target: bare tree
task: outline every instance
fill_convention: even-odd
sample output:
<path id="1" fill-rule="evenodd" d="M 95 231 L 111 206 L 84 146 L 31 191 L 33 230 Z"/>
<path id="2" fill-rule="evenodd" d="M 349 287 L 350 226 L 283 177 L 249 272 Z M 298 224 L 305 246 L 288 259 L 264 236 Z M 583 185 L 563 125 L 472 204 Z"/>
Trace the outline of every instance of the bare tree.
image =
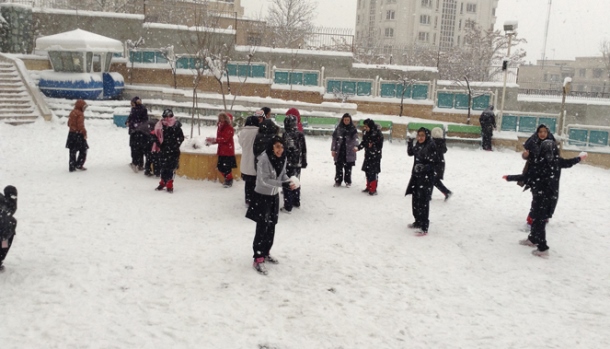
<path id="1" fill-rule="evenodd" d="M 306 39 L 313 29 L 312 23 L 316 13 L 317 4 L 311 0 L 271 0 L 271 6 L 267 18 L 267 23 L 272 29 L 274 37 L 274 46 L 288 48 L 298 48 L 305 44 Z"/>
<path id="2" fill-rule="evenodd" d="M 603 60 L 603 62 L 605 66 L 608 78 L 610 78 L 610 41 L 606 39 L 600 43 L 600 50 L 602 54 Z"/>
<path id="3" fill-rule="evenodd" d="M 475 21 L 467 20 L 465 26 L 464 44 L 463 47 L 456 47 L 448 51 L 440 52 L 439 57 L 439 73 L 443 79 L 452 80 L 459 80 L 465 77 L 472 81 L 489 81 L 494 76 L 502 72 L 500 63 L 495 65 L 499 67 L 494 68 L 494 63 L 498 63 L 502 61 L 508 48 L 508 38 L 501 34 L 500 30 L 483 30 Z M 511 50 L 512 52 L 509 58 L 509 64 L 514 64 L 523 62 L 526 52 L 522 49 Z M 525 39 L 512 37 L 511 48 L 525 42 Z"/>
<path id="4" fill-rule="evenodd" d="M 195 116 L 196 113 L 199 121 L 198 102 L 198 88 L 204 76 L 212 75 L 219 84 L 223 100 L 224 111 L 227 111 L 226 96 L 225 88 L 222 80 L 226 73 L 226 67 L 229 60 L 230 48 L 234 47 L 234 35 L 229 35 L 218 29 L 218 17 L 212 15 L 204 9 L 199 9 L 195 8 L 193 15 L 195 21 L 198 25 L 189 29 L 189 31 L 182 39 L 182 45 L 192 58 L 194 56 L 195 64 L 193 71 L 193 103 L 191 119 L 191 137 L 193 136 Z M 200 135 L 200 122 L 198 122 L 198 131 Z"/>
<path id="5" fill-rule="evenodd" d="M 335 87 L 332 92 L 335 98 L 340 99 L 342 104 L 347 102 L 347 100 L 354 94 L 350 94 L 340 90 L 340 89 Z"/>
<path id="6" fill-rule="evenodd" d="M 131 63 L 131 67 L 128 71 L 130 84 L 131 84 L 133 79 L 134 61 L 130 58 L 131 52 L 137 52 L 138 48 L 143 45 L 144 45 L 145 41 L 142 37 L 140 37 L 135 41 L 131 41 L 133 40 L 127 39 L 125 43 L 128 59 L 130 59 Z"/>
<path id="7" fill-rule="evenodd" d="M 399 82 L 400 80 L 402 89 L 401 90 L 401 97 L 400 108 L 399 117 L 402 117 L 403 113 L 404 105 L 404 98 L 408 87 L 412 87 L 414 85 L 419 82 L 419 80 L 410 78 L 407 74 L 404 75 L 400 75 L 398 76 L 398 80 Z"/>
<path id="8" fill-rule="evenodd" d="M 163 57 L 167 60 L 169 65 L 172 72 L 174 89 L 178 88 L 177 87 L 177 64 L 178 60 L 184 55 L 179 55 L 175 54 L 174 48 L 173 44 L 163 48 L 161 48 L 160 52 Z"/>
<path id="9" fill-rule="evenodd" d="M 232 111 L 237 97 L 239 96 L 243 87 L 247 81 L 249 74 L 245 74 L 244 80 L 241 80 L 241 78 L 238 71 L 237 80 L 240 82 L 236 91 L 233 93 L 230 82 L 230 77 L 228 73 L 226 75 L 228 93 L 233 95 L 233 99 L 231 103 L 230 110 Z M 251 47 L 247 57 L 248 57 L 247 64 L 247 68 L 248 66 L 247 72 L 251 72 L 252 62 L 256 52 L 256 47 Z"/>

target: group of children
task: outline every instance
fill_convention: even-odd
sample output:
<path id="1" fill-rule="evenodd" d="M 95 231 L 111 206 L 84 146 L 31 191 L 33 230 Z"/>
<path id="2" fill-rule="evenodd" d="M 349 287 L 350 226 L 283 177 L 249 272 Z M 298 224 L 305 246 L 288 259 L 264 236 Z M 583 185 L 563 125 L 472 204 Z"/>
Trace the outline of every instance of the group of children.
<path id="1" fill-rule="evenodd" d="M 532 201 L 527 220 L 530 230 L 529 237 L 518 242 L 523 245 L 537 248 L 531 253 L 537 256 L 545 257 L 549 255 L 549 247 L 546 240 L 546 225 L 554 213 L 558 200 L 561 169 L 569 168 L 587 158 L 587 153 L 583 152 L 577 157 L 566 159 L 562 158 L 556 141 L 554 137 L 546 125 L 540 124 L 536 131 L 524 144 L 523 159 L 527 161 L 522 174 L 516 175 L 507 175 L 502 177 L 508 181 L 516 181 L 526 189 L 530 189 L 532 194 Z"/>
<path id="2" fill-rule="evenodd" d="M 144 170 L 144 174 L 149 177 L 154 176 L 159 177 L 160 181 L 155 190 L 160 191 L 166 189 L 168 193 L 173 193 L 175 171 L 179 166 L 180 147 L 184 140 L 181 122 L 176 119 L 171 109 L 164 109 L 161 120 L 149 119 L 147 109 L 140 98 L 136 96 L 131 101 L 131 110 L 126 122 L 130 137 L 129 142 L 132 160 L 130 166 L 135 173 Z"/>
<path id="3" fill-rule="evenodd" d="M 299 111 L 294 108 L 288 109 L 284 122 L 284 131 L 280 137 L 279 127 L 270 118 L 270 109 L 266 107 L 247 118 L 237 138 L 243 151 L 240 166 L 245 186 L 246 217 L 257 223 L 253 245 L 254 269 L 266 275 L 265 262 L 278 263 L 269 253 L 273 244 L 279 211 L 290 213 L 294 207 L 300 207 L 300 174 L 307 166 L 307 149 Z M 532 252 L 538 256 L 547 256 L 549 248 L 546 241 L 545 225 L 552 216 L 557 203 L 561 169 L 570 167 L 586 158 L 586 152 L 573 159 L 561 159 L 554 137 L 545 125 L 540 125 L 535 134 L 525 142 L 523 156 L 527 162 L 522 174 L 503 177 L 508 181 L 517 181 L 531 190 L 533 197 L 528 219 L 532 229 L 527 239 L 521 240 L 519 244 L 538 247 Z M 143 156 L 147 159 L 145 174 L 150 175 L 159 168 L 160 183 L 156 190 L 166 189 L 173 193 L 173 179 L 179 162 L 180 146 L 184 139 L 180 123 L 169 108 L 165 110 L 160 121 L 149 122 L 146 109 L 136 96 L 132 101 L 132 111 L 127 121 L 129 127 L 132 161 L 130 165 L 136 172 L 143 168 Z M 424 236 L 428 233 L 430 204 L 433 188 L 438 188 L 448 199 L 453 193 L 441 183 L 444 176 L 446 147 L 443 130 L 437 127 L 431 131 L 422 127 L 415 136 L 407 135 L 407 154 L 415 158 L 405 195 L 412 195 L 412 213 L 415 221 L 407 226 L 418 230 L 417 235 Z M 359 143 L 358 131 L 350 114 L 345 113 L 332 134 L 331 153 L 335 163 L 334 187 L 339 187 L 344 183 L 349 188 L 352 182 L 352 168 L 355 164 L 357 151 L 365 150 L 362 168 L 366 176 L 365 194 L 377 195 L 378 177 L 381 170 L 383 139 L 381 128 L 368 118 L 363 123 L 362 139 Z M 222 112 L 218 115 L 217 136 L 206 138 L 206 145 L 218 144 L 218 170 L 224 178 L 224 187 L 229 188 L 233 184 L 232 170 L 237 167 L 235 155 L 233 119 L 231 114 Z M 70 129 L 67 145 L 70 149 L 70 171 L 87 169 L 83 167 L 87 147 L 83 113 L 87 104 L 78 100 L 68 122 Z M 490 150 L 489 137 L 484 137 L 483 149 Z M 283 192 L 283 205 L 280 205 L 279 192 Z"/>

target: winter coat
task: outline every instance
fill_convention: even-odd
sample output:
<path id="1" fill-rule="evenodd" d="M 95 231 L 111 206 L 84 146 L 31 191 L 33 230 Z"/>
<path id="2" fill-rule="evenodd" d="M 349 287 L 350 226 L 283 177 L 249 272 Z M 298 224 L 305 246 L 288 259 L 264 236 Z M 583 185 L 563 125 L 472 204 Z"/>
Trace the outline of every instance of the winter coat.
<path id="1" fill-rule="evenodd" d="M 289 178 L 286 174 L 286 162 L 284 159 L 284 164 L 280 173 L 278 174 L 274 168 L 269 156 L 268 152 L 263 152 L 258 158 L 257 171 L 256 175 L 257 177 L 255 191 L 256 192 L 263 195 L 275 195 L 279 194 L 279 190 L 282 186 L 283 182 L 287 182 Z"/>
<path id="2" fill-rule="evenodd" d="M 284 131 L 282 138 L 284 142 L 287 163 L 287 167 L 294 169 L 307 167 L 307 148 L 304 134 L 297 129 L 297 125 L 291 125 L 289 122 L 289 118 L 286 118 Z"/>
<path id="3" fill-rule="evenodd" d="M 530 164 L 526 173 L 519 175 L 511 175 L 507 176 L 507 181 L 524 181 L 531 189 L 534 198 L 530 214 L 530 217 L 536 219 L 547 219 L 552 217 L 558 200 L 561 171 L 562 168 L 569 168 L 581 161 L 580 157 L 568 159 L 564 159 L 560 157 L 558 146 L 554 140 L 547 139 L 540 143 L 538 152 L 534 153 L 530 153 Z"/>
<path id="4" fill-rule="evenodd" d="M 222 122 L 218 124 L 216 142 L 218 144 L 217 153 L 218 156 L 235 156 L 234 135 L 234 128 L 230 123 Z"/>
<path id="5" fill-rule="evenodd" d="M 414 157 L 414 161 L 410 178 L 405 195 L 413 194 L 415 190 L 426 189 L 430 189 L 430 196 L 431 194 L 431 190 L 434 183 L 435 169 L 436 163 L 438 158 L 436 146 L 430 135 L 430 130 L 421 127 L 417 132 L 424 131 L 426 136 L 424 143 L 420 143 L 415 140 L 408 142 L 408 146 L 407 151 L 408 155 Z"/>
<path id="6" fill-rule="evenodd" d="M 483 132 L 493 132 L 493 129 L 496 128 L 496 123 L 495 116 L 493 110 L 493 106 L 490 106 L 484 110 L 479 119 L 482 131 Z"/>
<path id="7" fill-rule="evenodd" d="M 538 133 L 542 127 L 547 129 L 547 137 L 545 138 L 550 140 L 555 141 L 555 137 L 547 126 L 542 124 L 537 127 L 535 132 L 524 142 L 523 146 L 525 150 L 529 151 L 529 157 L 526 159 L 527 161 L 523 169 L 522 174 L 526 175 L 528 171 L 530 166 L 535 158 L 540 152 L 540 145 L 545 140 L 539 139 Z M 525 185 L 524 179 L 520 181 L 518 181 L 518 185 L 523 186 Z M 528 189 L 530 186 L 525 186 L 524 190 Z"/>
<path id="8" fill-rule="evenodd" d="M 272 119 L 265 119 L 262 123 L 259 128 L 258 134 L 256 136 L 253 147 L 253 153 L 256 158 L 267 149 L 268 144 L 273 137 L 277 135 L 279 129 Z"/>
<path id="9" fill-rule="evenodd" d="M 273 145 L 271 142 L 266 150 L 258 158 L 257 172 L 255 189 L 253 197 L 246 214 L 246 217 L 258 223 L 272 224 L 276 224 L 278 220 L 279 206 L 279 191 L 283 184 L 290 179 L 286 174 L 286 158 L 285 153 L 278 159 L 273 152 Z"/>
<path id="10" fill-rule="evenodd" d="M 434 166 L 434 170 L 436 178 L 440 179 L 444 179 L 445 163 L 444 154 L 447 152 L 446 141 L 445 139 L 437 138 L 432 138 L 435 144 L 436 150 L 436 157 Z"/>
<path id="11" fill-rule="evenodd" d="M 0 193 L 0 239 L 11 239 L 15 235 L 16 231 L 17 220 L 13 217 L 17 209 L 17 189 L 13 186 L 6 186 L 4 189 L 4 195 Z"/>
<path id="12" fill-rule="evenodd" d="M 74 108 L 69 115 L 69 118 L 67 124 L 69 128 L 69 132 L 66 143 L 66 148 L 71 149 L 78 149 L 80 150 L 89 148 L 86 140 L 87 136 L 87 132 L 84 123 L 84 110 L 86 106 L 86 102 L 80 98 L 75 104 Z"/>
<path id="13" fill-rule="evenodd" d="M 358 147 L 358 133 L 356 127 L 351 123 L 347 126 L 341 122 L 340 122 L 334 131 L 332 136 L 331 151 L 335 151 L 334 161 L 338 162 L 342 161 L 346 163 L 355 163 L 357 158 L 357 153 L 353 151 L 353 148 Z"/>
<path id="14" fill-rule="evenodd" d="M 177 169 L 179 164 L 180 152 L 180 147 L 185 138 L 179 121 L 175 121 L 177 122 L 172 126 L 163 125 L 163 140 L 162 144 L 157 141 L 157 144 L 160 148 L 160 164 L 162 168 L 169 169 Z"/>
<path id="15" fill-rule="evenodd" d="M 366 173 L 381 173 L 381 165 L 383 142 L 383 136 L 378 125 L 373 124 L 369 127 L 369 131 L 364 131 L 362 141 L 358 146 L 358 150 L 365 149 L 365 158 L 361 169 Z"/>
<path id="16" fill-rule="evenodd" d="M 86 102 L 80 98 L 75 104 L 74 108 L 69 115 L 67 126 L 69 127 L 69 132 L 81 134 L 86 140 L 87 137 L 87 131 L 84 124 L 84 109 L 86 106 Z"/>
<path id="17" fill-rule="evenodd" d="M 238 135 L 238 141 L 242 149 L 242 155 L 241 159 L 240 166 L 241 173 L 252 176 L 256 176 L 255 158 L 253 147 L 257 133 L 258 134 L 259 126 L 249 125 L 241 129 Z"/>
<path id="18" fill-rule="evenodd" d="M 129 130 L 129 134 L 133 134 L 135 132 L 141 132 L 142 128 L 140 128 L 140 125 L 147 122 L 149 119 L 147 109 L 144 105 L 135 103 L 136 99 L 135 97 L 132 101 L 135 105 L 131 110 L 127 120 L 128 130 Z"/>

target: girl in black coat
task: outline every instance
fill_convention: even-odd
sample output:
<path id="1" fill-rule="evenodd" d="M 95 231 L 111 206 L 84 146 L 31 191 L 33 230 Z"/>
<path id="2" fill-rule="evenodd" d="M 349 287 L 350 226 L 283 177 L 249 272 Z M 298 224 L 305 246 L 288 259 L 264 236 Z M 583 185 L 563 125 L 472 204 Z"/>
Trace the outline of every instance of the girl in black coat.
<path id="1" fill-rule="evenodd" d="M 446 143 L 443 130 L 437 127 L 432 130 L 432 137 L 436 147 L 436 154 L 437 156 L 435 160 L 434 170 L 435 174 L 435 180 L 434 185 L 438 190 L 442 192 L 445 197 L 445 202 L 453 193 L 442 183 L 442 179 L 444 179 L 445 163 L 444 155 L 447 151 Z"/>
<path id="2" fill-rule="evenodd" d="M 570 159 L 564 159 L 560 157 L 558 147 L 555 141 L 547 139 L 540 143 L 533 153 L 529 152 L 530 164 L 525 174 L 504 176 L 503 178 L 508 181 L 524 181 L 531 189 L 533 197 L 529 215 L 532 220 L 531 231 L 527 239 L 519 241 L 520 244 L 533 247 L 537 246 L 536 250 L 532 251 L 532 254 L 543 257 L 548 256 L 549 247 L 546 240 L 546 224 L 553 214 L 558 200 L 559 188 L 559 182 L 562 168 L 571 167 L 587 157 L 586 152 L 577 157 Z"/>
<path id="3" fill-rule="evenodd" d="M 416 228 L 421 229 L 419 235 L 424 235 L 428 233 L 429 221 L 429 204 L 435 180 L 434 169 L 437 156 L 436 146 L 430 135 L 430 131 L 423 127 L 418 130 L 415 145 L 410 137 L 407 142 L 408 147 L 407 151 L 409 156 L 413 156 L 414 160 L 411 177 L 405 195 L 412 194 L 412 213 L 416 221 L 408 226 L 411 228 Z"/>
<path id="4" fill-rule="evenodd" d="M 161 179 L 158 186 L 155 190 L 163 190 L 165 187 L 169 193 L 173 193 L 173 179 L 179 164 L 180 152 L 180 147 L 184 139 L 183 132 L 181 128 L 181 123 L 175 118 L 171 109 L 167 109 L 163 111 L 162 120 L 157 123 L 155 130 L 158 140 L 155 146 L 160 149 L 159 161 L 161 168 Z"/>
<path id="5" fill-rule="evenodd" d="M 302 131 L 298 131 L 298 121 L 295 115 L 287 115 L 284 121 L 284 131 L 282 138 L 285 148 L 287 166 L 286 166 L 287 176 L 292 177 L 294 176 L 300 179 L 301 170 L 307 168 L 307 150 L 305 137 Z M 284 195 L 284 205 L 282 209 L 283 212 L 290 213 L 293 207 L 300 208 L 301 204 L 301 190 L 300 187 L 295 190 L 287 190 L 283 191 Z"/>
<path id="6" fill-rule="evenodd" d="M 480 121 L 482 141 L 482 149 L 488 151 L 492 151 L 492 141 L 493 131 L 496 127 L 496 124 L 494 112 L 494 106 L 492 105 L 485 109 L 481 115 L 479 121 Z"/>
<path id="7" fill-rule="evenodd" d="M 4 189 L 4 195 L 0 194 L 0 273 L 4 270 L 3 262 L 7 255 L 11 247 L 16 230 L 17 220 L 13 217 L 17 209 L 17 189 L 13 186 L 8 185 Z"/>
<path id="8" fill-rule="evenodd" d="M 132 108 L 127 120 L 128 129 L 130 137 L 129 146 L 130 144 L 132 161 L 130 166 L 134 172 L 137 172 L 144 169 L 144 158 L 149 138 L 146 131 L 147 129 L 148 114 L 147 109 L 142 103 L 141 99 L 136 96 L 131 101 Z"/>
<path id="9" fill-rule="evenodd" d="M 378 175 L 381 171 L 381 165 L 383 142 L 383 136 L 377 125 L 370 119 L 366 119 L 364 122 L 363 138 L 360 144 L 354 150 L 358 151 L 365 148 L 365 157 L 362 168 L 366 175 L 367 187 L 362 191 L 370 193 L 368 195 L 377 195 L 378 179 Z"/>

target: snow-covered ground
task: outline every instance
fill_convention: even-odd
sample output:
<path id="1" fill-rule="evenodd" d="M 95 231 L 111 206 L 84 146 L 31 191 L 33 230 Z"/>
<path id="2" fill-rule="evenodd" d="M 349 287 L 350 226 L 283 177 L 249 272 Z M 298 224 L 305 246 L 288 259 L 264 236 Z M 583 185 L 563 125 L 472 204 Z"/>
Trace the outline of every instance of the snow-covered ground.
<path id="1" fill-rule="evenodd" d="M 261 276 L 250 267 L 255 223 L 244 217 L 243 181 L 226 190 L 218 183 L 177 178 L 174 195 L 153 190 L 158 181 L 130 171 L 127 130 L 116 128 L 110 120 L 87 120 L 90 148 L 86 172 L 68 173 L 67 128 L 64 119 L 15 127 L 0 124 L 0 188 L 10 183 L 19 189 L 18 232 L 0 278 L 0 348 L 278 348 L 610 348 L 610 229 L 607 221 L 610 172 L 583 164 L 563 171 L 559 206 L 547 229 L 551 255 L 547 260 L 530 255 L 531 249 L 517 244 L 532 195 L 514 184 L 502 181 L 501 175 L 519 173 L 523 165 L 519 154 L 508 150 L 489 152 L 452 147 L 447 154 L 446 185 L 456 194 L 446 203 L 436 190 L 431 205 L 431 225 L 428 237 L 417 237 L 405 226 L 412 221 L 410 197 L 403 197 L 412 164 L 403 142 L 385 143 L 378 196 L 372 197 L 360 192 L 366 180 L 360 170 L 363 154 L 359 155 L 352 188 L 332 188 L 334 170 L 329 139 L 308 137 L 309 166 L 302 174 L 302 209 L 280 216 L 273 253 L 282 264 L 269 267 L 269 276 Z M 206 134 L 214 134 L 214 128 L 205 128 Z"/>

